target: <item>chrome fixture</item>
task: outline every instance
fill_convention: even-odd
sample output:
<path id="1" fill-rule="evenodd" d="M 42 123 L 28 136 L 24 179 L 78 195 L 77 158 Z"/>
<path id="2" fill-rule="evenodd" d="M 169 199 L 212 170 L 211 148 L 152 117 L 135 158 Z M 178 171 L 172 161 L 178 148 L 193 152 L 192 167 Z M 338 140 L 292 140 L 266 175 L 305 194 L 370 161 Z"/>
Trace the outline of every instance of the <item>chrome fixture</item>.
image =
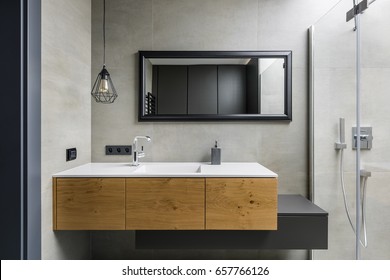
<path id="1" fill-rule="evenodd" d="M 340 118 L 339 121 L 339 141 L 337 142 L 335 142 L 335 149 L 338 150 L 342 150 L 347 148 L 347 146 L 345 142 L 345 120 L 344 118 Z"/>
<path id="2" fill-rule="evenodd" d="M 133 145 L 133 161 L 132 165 L 134 166 L 138 166 L 139 164 L 139 158 L 141 158 L 145 157 L 145 153 L 143 151 L 143 147 L 142 145 L 141 151 L 138 151 L 137 145 L 138 139 L 146 139 L 149 143 L 151 140 L 152 139 L 148 136 L 137 136 L 134 138 Z"/>
<path id="3" fill-rule="evenodd" d="M 105 61 L 105 0 L 103 0 L 103 67 L 98 75 L 94 84 L 92 88 L 91 94 L 94 98 L 96 102 L 105 104 L 109 104 L 114 102 L 118 95 L 112 81 L 109 73 L 106 68 Z"/>
<path id="4" fill-rule="evenodd" d="M 373 137 L 372 134 L 372 127 L 360 127 L 360 149 L 363 150 L 371 150 L 372 146 Z M 357 131 L 356 127 L 353 127 L 352 130 L 352 148 L 355 149 L 357 148 Z"/>
<path id="5" fill-rule="evenodd" d="M 364 12 L 369 6 L 370 5 L 376 1 L 376 0 L 367 1 L 369 0 L 363 0 L 359 3 L 356 3 L 356 0 L 353 0 L 353 8 L 346 13 L 346 22 L 351 21 L 349 20 L 354 19 L 355 23 L 355 25 L 353 29 L 355 32 L 357 29 L 357 22 L 356 15 L 363 14 Z"/>
<path id="6" fill-rule="evenodd" d="M 367 248 L 367 236 L 366 213 L 366 190 L 368 177 L 371 177 L 371 172 L 360 168 L 359 177 L 360 175 L 359 192 L 360 202 L 356 207 L 361 209 L 361 214 L 357 219 L 356 226 L 354 226 L 349 209 L 348 204 L 348 200 L 345 188 L 344 171 L 344 151 L 347 147 L 347 144 L 345 142 L 345 119 L 340 117 L 339 122 L 339 140 L 335 144 L 335 150 L 340 150 L 340 161 L 339 168 L 341 188 L 343 196 L 344 206 L 347 217 L 350 225 L 355 235 L 359 235 L 358 241 L 363 247 Z M 361 127 L 360 132 L 360 149 L 371 149 L 372 143 L 372 127 Z M 356 127 L 353 127 L 353 144 L 352 142 L 353 149 L 356 149 L 357 143 L 356 139 L 358 139 L 356 135 L 357 134 Z M 363 232 L 363 240 L 361 240 L 360 235 L 361 229 Z"/>

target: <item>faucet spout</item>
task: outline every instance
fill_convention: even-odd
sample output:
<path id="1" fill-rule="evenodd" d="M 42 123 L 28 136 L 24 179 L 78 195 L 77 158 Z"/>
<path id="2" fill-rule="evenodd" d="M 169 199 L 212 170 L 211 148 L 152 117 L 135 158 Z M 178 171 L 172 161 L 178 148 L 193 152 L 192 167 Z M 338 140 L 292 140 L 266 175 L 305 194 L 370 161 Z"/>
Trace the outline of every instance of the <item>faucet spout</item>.
<path id="1" fill-rule="evenodd" d="M 132 165 L 134 166 L 138 166 L 139 164 L 139 158 L 141 158 L 145 156 L 145 153 L 142 151 L 138 151 L 138 146 L 137 148 L 138 140 L 141 139 L 146 139 L 148 143 L 149 142 L 151 141 L 151 137 L 147 136 L 137 136 L 134 138 L 133 145 L 133 161 Z"/>

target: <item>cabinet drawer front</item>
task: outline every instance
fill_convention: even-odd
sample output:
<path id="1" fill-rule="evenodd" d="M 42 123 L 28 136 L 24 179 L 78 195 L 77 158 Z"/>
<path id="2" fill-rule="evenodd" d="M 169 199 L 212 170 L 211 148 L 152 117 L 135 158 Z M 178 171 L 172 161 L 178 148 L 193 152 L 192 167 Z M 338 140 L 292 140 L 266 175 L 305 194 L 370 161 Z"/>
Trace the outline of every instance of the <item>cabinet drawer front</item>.
<path id="1" fill-rule="evenodd" d="M 165 230 L 180 229 L 184 230 L 197 229 L 204 229 L 205 223 L 204 219 L 205 199 L 204 190 L 205 192 L 204 178 L 126 178 L 126 229 L 131 230 L 135 229 L 140 230 Z"/>
<path id="2" fill-rule="evenodd" d="M 54 220 L 54 229 L 59 230 L 125 230 L 125 178 L 54 178 L 54 186 L 53 190 L 55 207 Z"/>
<path id="3" fill-rule="evenodd" d="M 206 178 L 206 229 L 235 230 L 277 230 L 277 178 Z"/>

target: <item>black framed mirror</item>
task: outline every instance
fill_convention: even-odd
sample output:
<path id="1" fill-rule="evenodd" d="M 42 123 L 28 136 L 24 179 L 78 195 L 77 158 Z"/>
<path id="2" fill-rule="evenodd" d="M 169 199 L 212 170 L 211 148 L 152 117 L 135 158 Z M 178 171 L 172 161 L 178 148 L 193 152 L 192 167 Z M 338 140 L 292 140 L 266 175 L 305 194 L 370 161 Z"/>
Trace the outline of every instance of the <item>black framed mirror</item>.
<path id="1" fill-rule="evenodd" d="M 292 120 L 292 51 L 139 51 L 139 121 L 207 121 L 230 120 Z"/>

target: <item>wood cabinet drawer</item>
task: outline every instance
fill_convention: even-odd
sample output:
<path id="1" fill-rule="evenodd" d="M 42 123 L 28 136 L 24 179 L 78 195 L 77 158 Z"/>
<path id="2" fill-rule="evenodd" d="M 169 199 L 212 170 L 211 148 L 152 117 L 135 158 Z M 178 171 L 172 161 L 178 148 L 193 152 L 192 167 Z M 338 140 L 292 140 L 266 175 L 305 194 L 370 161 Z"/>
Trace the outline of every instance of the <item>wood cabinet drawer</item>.
<path id="1" fill-rule="evenodd" d="M 53 178 L 53 228 L 57 230 L 125 230 L 125 178 Z"/>
<path id="2" fill-rule="evenodd" d="M 168 230 L 181 229 L 185 230 L 194 229 L 204 229 L 205 225 L 205 187 L 204 178 L 126 178 L 126 229 L 130 230 L 134 229 L 141 230 Z"/>
<path id="3" fill-rule="evenodd" d="M 206 178 L 206 229 L 241 230 L 277 230 L 277 178 Z"/>

